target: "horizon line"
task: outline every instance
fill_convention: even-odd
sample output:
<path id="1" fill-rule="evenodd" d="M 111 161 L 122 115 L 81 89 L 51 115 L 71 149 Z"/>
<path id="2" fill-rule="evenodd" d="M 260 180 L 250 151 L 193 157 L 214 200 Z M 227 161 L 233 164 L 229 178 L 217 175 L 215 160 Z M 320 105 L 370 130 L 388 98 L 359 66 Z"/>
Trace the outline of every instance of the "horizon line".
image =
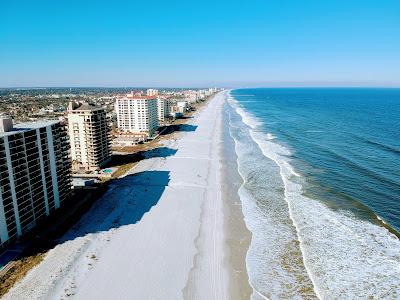
<path id="1" fill-rule="evenodd" d="M 0 89 L 62 89 L 75 88 L 79 89 L 90 88 L 98 88 L 125 89 L 147 89 L 151 88 L 164 89 L 196 89 L 213 88 L 236 89 L 263 88 L 392 88 L 396 89 L 400 88 L 400 85 L 306 85 L 302 86 L 296 85 L 277 85 L 265 86 L 259 85 L 249 86 L 251 85 L 235 86 L 235 87 L 227 85 L 225 86 L 221 85 L 193 86 L 132 86 L 109 86 L 105 85 L 99 86 L 94 85 L 80 86 L 70 85 L 72 86 L 52 86 L 0 86 Z"/>

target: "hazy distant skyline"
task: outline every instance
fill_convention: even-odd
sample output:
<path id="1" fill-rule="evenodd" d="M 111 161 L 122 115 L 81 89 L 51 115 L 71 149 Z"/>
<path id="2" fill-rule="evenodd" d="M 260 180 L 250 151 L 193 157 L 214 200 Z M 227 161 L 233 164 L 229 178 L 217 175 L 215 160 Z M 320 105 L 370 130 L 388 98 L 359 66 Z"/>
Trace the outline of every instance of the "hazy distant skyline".
<path id="1" fill-rule="evenodd" d="M 253 1 L 243 2 L 221 1 L 215 2 L 155 1 L 140 2 L 120 1 L 73 1 L 68 2 L 38 1 L 9 1 L 0 4 L 0 87 L 44 87 L 48 86 L 67 87 L 71 86 L 112 87 L 136 86 L 151 87 L 187 87 L 222 86 L 230 87 L 283 86 L 400 86 L 400 1 L 317 1 Z"/>

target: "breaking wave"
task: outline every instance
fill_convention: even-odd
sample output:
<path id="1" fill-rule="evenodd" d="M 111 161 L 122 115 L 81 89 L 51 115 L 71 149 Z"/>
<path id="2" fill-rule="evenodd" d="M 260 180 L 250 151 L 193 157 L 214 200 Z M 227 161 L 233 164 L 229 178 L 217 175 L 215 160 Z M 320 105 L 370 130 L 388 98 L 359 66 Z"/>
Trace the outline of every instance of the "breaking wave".
<path id="1" fill-rule="evenodd" d="M 280 144 L 277 138 L 263 129 L 263 121 L 256 118 L 244 109 L 237 100 L 230 96 L 227 101 L 231 108 L 230 115 L 230 133 L 235 142 L 235 148 L 238 158 L 239 172 L 244 182 L 239 191 L 246 223 L 253 235 L 252 241 L 247 256 L 247 265 L 251 284 L 255 290 L 253 299 L 268 298 L 310 298 L 333 299 L 400 298 L 400 240 L 384 227 L 371 221 L 360 218 L 352 212 L 339 209 L 333 210 L 320 199 L 305 196 L 304 191 L 307 181 L 302 175 L 300 170 L 295 170 L 291 163 L 292 151 Z"/>

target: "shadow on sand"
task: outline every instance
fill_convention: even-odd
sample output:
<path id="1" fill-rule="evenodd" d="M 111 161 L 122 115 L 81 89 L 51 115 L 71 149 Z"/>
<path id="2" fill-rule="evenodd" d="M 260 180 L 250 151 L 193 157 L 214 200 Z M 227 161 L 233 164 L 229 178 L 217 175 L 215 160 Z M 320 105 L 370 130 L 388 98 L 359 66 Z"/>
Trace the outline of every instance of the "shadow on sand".
<path id="1" fill-rule="evenodd" d="M 139 151 L 135 153 L 123 154 L 115 154 L 113 155 L 111 160 L 104 168 L 112 167 L 124 164 L 131 163 L 135 163 L 140 161 L 144 159 L 153 158 L 164 158 L 175 155 L 177 151 L 178 150 L 166 147 L 159 147 L 157 148 L 156 148 L 144 151 Z"/>
<path id="2" fill-rule="evenodd" d="M 151 208 L 157 204 L 169 182 L 169 171 L 144 171 L 115 180 L 111 183 L 107 192 L 99 199 L 95 203 L 90 209 L 64 236 L 59 239 L 59 242 L 63 242 L 77 238 L 91 233 L 95 233 L 121 227 L 122 226 L 134 224 L 140 221 L 145 214 L 151 210 Z"/>
<path id="3" fill-rule="evenodd" d="M 151 210 L 151 208 L 157 204 L 169 182 L 169 171 L 145 171 L 125 176 L 125 177 L 111 181 L 107 186 L 97 190 L 92 199 L 87 201 L 76 211 L 72 214 L 69 213 L 71 209 L 67 207 L 59 209 L 55 214 L 48 218 L 18 242 L 11 245 L 1 256 L 1 262 L 4 265 L 16 256 L 8 257 L 11 253 L 18 252 L 18 259 L 23 259 L 31 257 L 39 253 L 43 253 L 66 241 L 75 239 L 89 234 L 93 234 L 107 231 L 139 222 L 145 214 Z M 63 214 L 71 214 L 66 220 L 57 225 L 56 229 L 54 225 Z M 79 202 L 84 194 L 78 192 L 71 201 Z M 23 246 L 26 250 L 21 250 Z"/>
<path id="4" fill-rule="evenodd" d="M 146 213 L 157 204 L 169 182 L 169 171 L 146 171 L 128 175 L 122 178 L 114 179 L 107 184 L 101 185 L 97 190 L 89 192 L 85 191 L 77 191 L 75 195 L 71 200 L 69 206 L 60 209 L 37 225 L 32 231 L 24 236 L 17 242 L 10 245 L 0 256 L 0 268 L 16 257 L 23 260 L 45 252 L 64 242 L 91 234 L 107 231 L 139 222 Z M 163 158 L 175 155 L 176 149 L 165 147 L 159 147 L 154 149 L 123 155 L 114 155 L 112 163 L 129 163 L 139 161 L 143 159 L 156 157 Z"/>
<path id="5" fill-rule="evenodd" d="M 177 149 L 174 149 L 166 147 L 158 147 L 144 152 L 142 155 L 146 158 L 152 158 L 156 157 L 160 158 L 164 158 L 175 155 L 177 151 Z"/>
<path id="6" fill-rule="evenodd" d="M 182 125 L 178 125 L 179 127 L 178 131 L 187 132 L 192 132 L 196 131 L 196 130 L 198 126 L 196 125 L 184 124 L 180 124 Z"/>
<path id="7" fill-rule="evenodd" d="M 160 130 L 160 135 L 163 136 L 171 134 L 175 132 L 195 132 L 198 126 L 197 125 L 185 124 L 172 124 Z"/>

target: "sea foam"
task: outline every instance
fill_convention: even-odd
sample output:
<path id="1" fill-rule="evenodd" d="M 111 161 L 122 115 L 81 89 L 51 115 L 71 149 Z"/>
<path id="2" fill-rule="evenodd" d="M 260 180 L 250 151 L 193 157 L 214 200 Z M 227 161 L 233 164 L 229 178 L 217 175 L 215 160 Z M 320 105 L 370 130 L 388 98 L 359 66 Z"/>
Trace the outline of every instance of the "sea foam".
<path id="1" fill-rule="evenodd" d="M 317 199 L 312 199 L 303 195 L 303 187 L 304 181 L 299 180 L 300 174 L 296 172 L 290 163 L 291 151 L 283 146 L 270 139 L 268 135 L 259 128 L 262 122 L 244 110 L 236 100 L 232 97 L 227 101 L 241 117 L 243 123 L 243 130 L 247 130 L 266 158 L 270 159 L 276 164 L 284 189 L 282 196 L 287 203 L 288 215 L 294 227 L 300 246 L 302 258 L 308 275 L 312 282 L 316 295 L 323 299 L 364 299 L 369 297 L 378 298 L 400 298 L 400 240 L 385 228 L 368 221 L 360 219 L 350 212 L 343 210 L 333 210 Z M 244 202 L 243 209 L 250 229 L 255 236 L 269 235 L 275 229 L 267 229 L 260 226 L 254 226 L 260 221 L 248 219 L 261 216 L 263 212 L 253 213 L 260 208 L 250 203 L 253 198 L 242 191 L 240 195 Z M 266 263 L 272 262 L 256 251 L 264 247 L 258 245 L 255 247 L 251 246 L 248 255 L 247 261 L 250 273 L 257 269 L 256 264 L 262 264 L 264 258 Z M 275 277 L 254 278 L 263 274 L 256 273 L 249 275 L 253 285 L 261 286 L 261 280 L 270 281 L 285 279 L 279 276 Z M 269 292 L 263 289 L 263 294 L 272 298 L 276 297 L 275 291 Z M 270 232 L 253 232 L 262 229 Z M 261 239 L 255 239 L 255 243 L 260 243 Z M 271 253 L 264 253 L 265 257 Z M 258 166 L 254 165 L 255 171 Z"/>
<path id="2" fill-rule="evenodd" d="M 312 284 L 306 271 L 303 263 L 297 236 L 288 212 L 288 207 L 283 194 L 283 186 L 278 167 L 272 160 L 266 159 L 256 144 L 252 139 L 247 129 L 243 130 L 239 126 L 244 123 L 230 119 L 230 133 L 235 142 L 235 150 L 238 154 L 238 170 L 244 181 L 239 191 L 241 201 L 247 227 L 252 231 L 252 241 L 248 252 L 246 261 L 251 284 L 254 290 L 253 299 L 280 298 L 292 299 L 301 298 L 311 298 L 315 297 Z M 279 149 L 284 156 L 291 153 L 284 147 Z M 254 120 L 253 124 L 258 123 Z"/>

